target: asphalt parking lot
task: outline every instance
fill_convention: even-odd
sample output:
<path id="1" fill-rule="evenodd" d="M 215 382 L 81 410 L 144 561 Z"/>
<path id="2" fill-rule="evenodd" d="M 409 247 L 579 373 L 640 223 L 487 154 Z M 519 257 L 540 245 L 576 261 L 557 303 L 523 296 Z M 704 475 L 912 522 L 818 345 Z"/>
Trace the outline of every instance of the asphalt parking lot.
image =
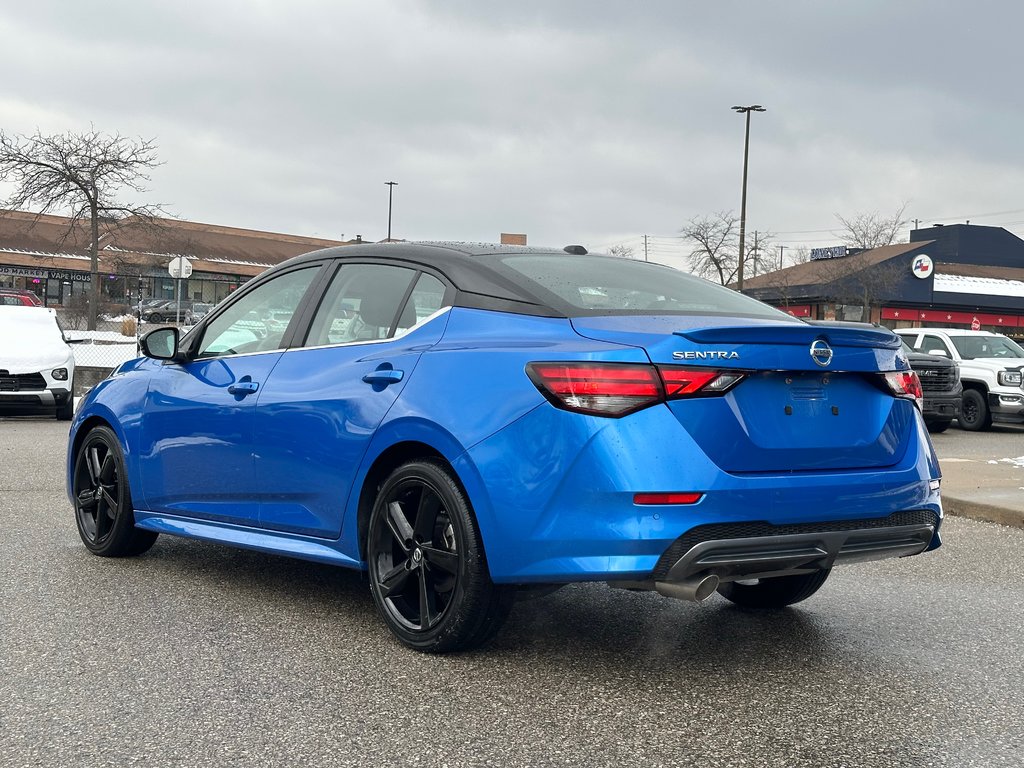
<path id="1" fill-rule="evenodd" d="M 364 578 L 358 573 L 163 536 L 147 556 L 111 561 L 90 556 L 80 544 L 63 487 L 63 450 L 68 426 L 49 419 L 0 419 L 0 502 L 5 550 L 0 573 L 0 766 L 393 766 L 1022 766 L 1024 760 L 1024 666 L 1019 658 L 1024 625 L 1024 530 L 956 518 L 947 519 L 942 550 L 914 558 L 837 569 L 821 592 L 797 608 L 768 616 L 739 609 L 716 597 L 700 606 L 593 585 L 577 586 L 517 604 L 503 633 L 482 652 L 438 658 L 415 654 L 397 645 L 376 617 Z M 984 436 L 995 453 L 1018 457 L 1021 432 L 1012 429 Z M 940 456 L 973 441 L 954 429 L 935 440 Z"/>

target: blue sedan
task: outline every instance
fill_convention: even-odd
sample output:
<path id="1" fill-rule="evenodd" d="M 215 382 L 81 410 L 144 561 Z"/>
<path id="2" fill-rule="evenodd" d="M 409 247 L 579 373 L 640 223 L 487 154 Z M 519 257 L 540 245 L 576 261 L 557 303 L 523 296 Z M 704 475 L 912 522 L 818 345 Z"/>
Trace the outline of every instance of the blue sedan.
<path id="1" fill-rule="evenodd" d="M 811 597 L 838 564 L 918 554 L 940 546 L 939 466 L 921 418 L 921 386 L 891 331 L 874 327 L 811 325 L 730 290 L 667 267 L 587 253 L 580 245 L 560 250 L 449 243 L 355 245 L 318 251 L 285 262 L 247 284 L 181 337 L 177 328 L 156 328 L 141 341 L 145 357 L 123 364 L 84 399 L 72 422 L 66 479 L 81 538 L 91 553 L 111 557 L 140 555 L 165 533 L 366 570 L 373 600 L 384 622 L 403 643 L 421 651 L 442 652 L 479 646 L 499 629 L 518 590 L 544 590 L 575 581 L 599 581 L 698 602 L 715 594 L 749 608 L 778 609 Z"/>

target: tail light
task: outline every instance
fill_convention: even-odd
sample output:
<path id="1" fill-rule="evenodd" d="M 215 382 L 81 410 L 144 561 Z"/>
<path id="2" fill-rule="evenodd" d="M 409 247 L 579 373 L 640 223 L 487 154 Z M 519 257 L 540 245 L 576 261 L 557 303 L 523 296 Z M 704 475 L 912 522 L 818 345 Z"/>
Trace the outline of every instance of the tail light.
<path id="1" fill-rule="evenodd" d="M 913 371 L 902 371 L 898 372 L 889 372 L 882 375 L 892 393 L 897 397 L 912 400 L 921 410 L 923 402 L 923 389 L 918 374 Z"/>
<path id="2" fill-rule="evenodd" d="M 743 379 L 744 373 L 711 369 L 612 363 L 530 363 L 526 370 L 532 381 L 552 404 L 565 410 L 602 416 L 621 417 L 658 403 L 673 399 L 722 395 Z"/>

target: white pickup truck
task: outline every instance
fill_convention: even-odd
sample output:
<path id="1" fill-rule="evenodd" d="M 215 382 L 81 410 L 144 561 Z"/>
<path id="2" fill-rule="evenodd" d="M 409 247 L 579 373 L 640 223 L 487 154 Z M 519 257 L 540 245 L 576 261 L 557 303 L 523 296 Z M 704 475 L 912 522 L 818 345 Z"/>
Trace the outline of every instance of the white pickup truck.
<path id="1" fill-rule="evenodd" d="M 1024 389 L 1021 384 L 1024 370 L 1024 349 L 1011 339 L 999 333 L 950 328 L 907 328 L 895 330 L 913 350 L 928 354 L 948 357 L 959 364 L 963 389 L 961 413 L 958 420 L 963 429 L 974 431 L 988 429 L 993 422 L 1012 423 L 1024 423 Z"/>

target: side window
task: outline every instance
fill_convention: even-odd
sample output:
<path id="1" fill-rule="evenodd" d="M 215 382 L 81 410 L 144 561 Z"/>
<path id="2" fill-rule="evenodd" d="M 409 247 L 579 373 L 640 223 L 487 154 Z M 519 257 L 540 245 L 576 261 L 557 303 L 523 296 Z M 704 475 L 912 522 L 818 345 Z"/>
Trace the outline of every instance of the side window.
<path id="1" fill-rule="evenodd" d="M 389 338 L 399 309 L 415 273 L 412 269 L 378 264 L 348 264 L 341 267 L 335 276 L 314 318 L 306 343 L 308 347 Z"/>
<path id="2" fill-rule="evenodd" d="M 417 281 L 416 285 L 403 311 L 396 330 L 396 334 L 407 330 L 443 307 L 445 285 L 432 275 L 422 273 Z"/>
<path id="3" fill-rule="evenodd" d="M 297 311 L 302 298 L 320 269 L 319 265 L 292 271 L 270 280 L 239 299 L 213 320 L 205 330 L 198 352 L 199 357 L 260 352 L 279 349 L 285 333 L 292 317 Z"/>
<path id="4" fill-rule="evenodd" d="M 950 350 L 943 340 L 938 336 L 926 334 L 922 338 L 918 351 L 928 353 L 934 350 L 944 350 L 947 357 L 952 357 Z"/>

